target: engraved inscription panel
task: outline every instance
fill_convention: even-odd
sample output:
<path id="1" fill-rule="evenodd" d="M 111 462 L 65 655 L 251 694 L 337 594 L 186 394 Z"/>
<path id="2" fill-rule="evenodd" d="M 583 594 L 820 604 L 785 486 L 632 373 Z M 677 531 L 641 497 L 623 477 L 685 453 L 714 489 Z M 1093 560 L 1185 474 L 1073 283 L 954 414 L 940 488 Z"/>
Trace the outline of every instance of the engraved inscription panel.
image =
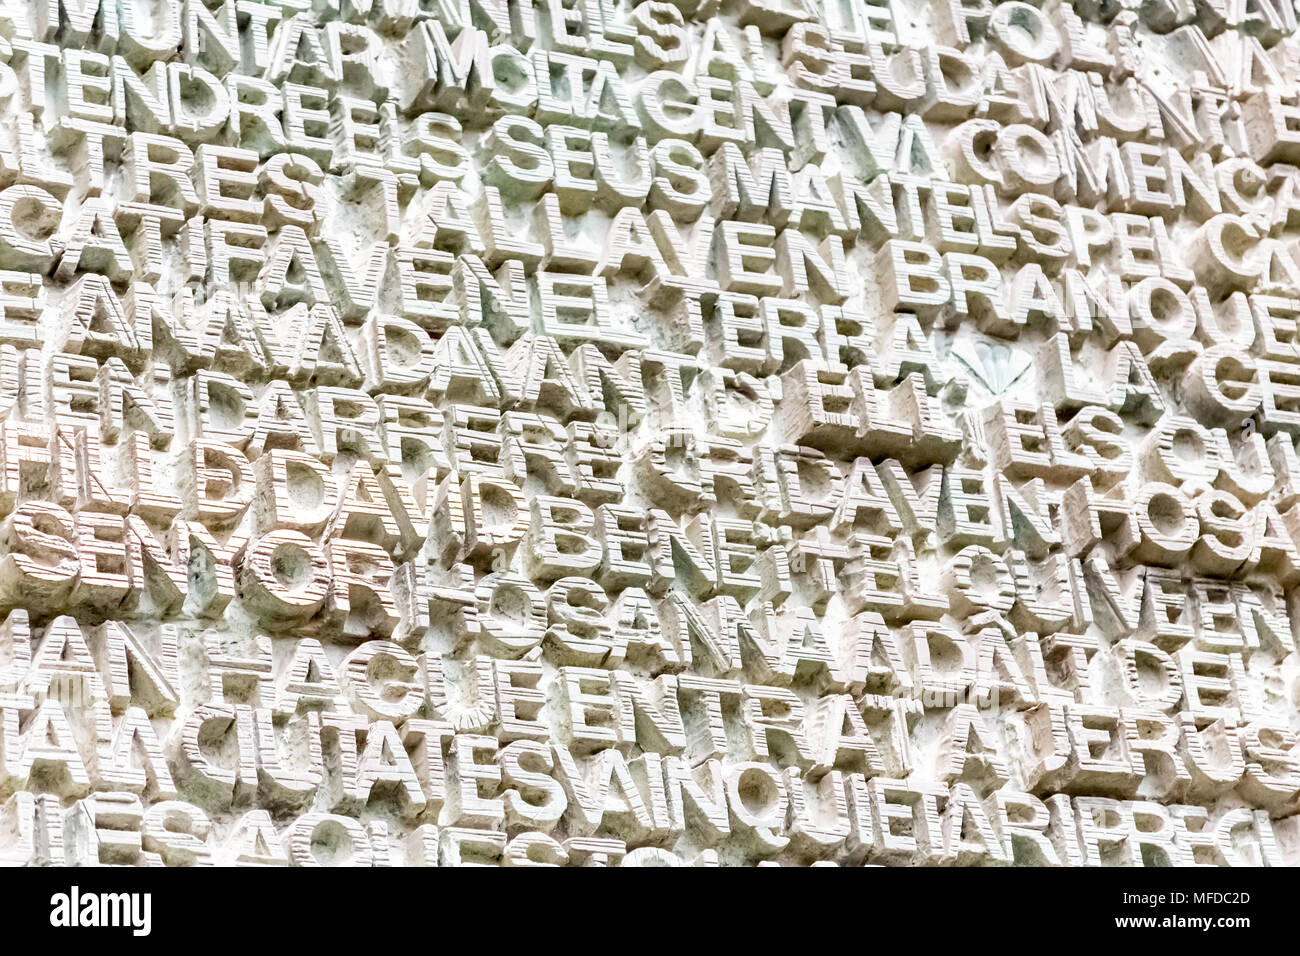
<path id="1" fill-rule="evenodd" d="M 1291 865 L 1300 857 L 1300 96 L 1300 36 L 1290 0 L 3 0 L 0 25 L 0 862 L 41 865 Z"/>

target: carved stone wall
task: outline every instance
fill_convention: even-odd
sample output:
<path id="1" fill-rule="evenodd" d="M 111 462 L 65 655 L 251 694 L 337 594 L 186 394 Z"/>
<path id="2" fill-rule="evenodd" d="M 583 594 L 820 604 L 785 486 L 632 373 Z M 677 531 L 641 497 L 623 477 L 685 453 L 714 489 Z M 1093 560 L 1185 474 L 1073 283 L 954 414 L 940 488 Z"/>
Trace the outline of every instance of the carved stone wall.
<path id="1" fill-rule="evenodd" d="M 1246 864 L 1300 863 L 1300 675 L 1294 641 L 1300 551 L 1300 42 L 1292 0 L 643 0 L 4 0 L 0 34 L 0 859 L 13 863 L 453 865 Z"/>

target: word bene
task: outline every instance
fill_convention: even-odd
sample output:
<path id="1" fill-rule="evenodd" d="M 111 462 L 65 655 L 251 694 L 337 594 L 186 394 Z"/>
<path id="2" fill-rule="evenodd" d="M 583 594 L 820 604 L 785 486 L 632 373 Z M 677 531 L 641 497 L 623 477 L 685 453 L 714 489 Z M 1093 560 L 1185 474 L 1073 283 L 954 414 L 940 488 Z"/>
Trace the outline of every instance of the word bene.
<path id="1" fill-rule="evenodd" d="M 98 865 L 1289 865 L 1300 863 L 1300 591 L 1300 41 L 1290 0 L 938 0 L 160 0 L 6 0 L 0 7 L 0 829 L 0 859 L 10 863 Z"/>

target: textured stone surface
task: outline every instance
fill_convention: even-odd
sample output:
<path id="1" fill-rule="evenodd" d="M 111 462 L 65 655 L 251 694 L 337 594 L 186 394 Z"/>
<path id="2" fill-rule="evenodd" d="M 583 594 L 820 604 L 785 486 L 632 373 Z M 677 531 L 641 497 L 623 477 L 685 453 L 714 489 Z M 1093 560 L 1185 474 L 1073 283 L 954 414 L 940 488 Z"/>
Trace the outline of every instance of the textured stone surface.
<path id="1" fill-rule="evenodd" d="M 1300 863 L 1300 686 L 1292 625 L 1300 566 L 1300 41 L 1290 0 L 1108 2 L 587 0 L 6 0 L 0 21 L 0 856 L 10 863 L 454 865 L 810 864 L 1268 864 Z"/>

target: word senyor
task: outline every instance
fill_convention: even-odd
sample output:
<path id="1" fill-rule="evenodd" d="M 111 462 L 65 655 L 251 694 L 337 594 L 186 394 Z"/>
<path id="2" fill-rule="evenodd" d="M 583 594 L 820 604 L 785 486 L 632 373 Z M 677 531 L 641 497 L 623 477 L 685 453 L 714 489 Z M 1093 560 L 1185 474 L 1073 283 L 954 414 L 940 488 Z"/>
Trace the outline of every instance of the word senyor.
<path id="1" fill-rule="evenodd" d="M 1295 642 L 1300 556 L 1300 46 L 1291 0 L 264 0 L 5 0 L 0 28 L 0 859 L 13 864 L 692 865 L 765 864 L 1283 865 L 1300 863 L 1300 669 Z"/>

